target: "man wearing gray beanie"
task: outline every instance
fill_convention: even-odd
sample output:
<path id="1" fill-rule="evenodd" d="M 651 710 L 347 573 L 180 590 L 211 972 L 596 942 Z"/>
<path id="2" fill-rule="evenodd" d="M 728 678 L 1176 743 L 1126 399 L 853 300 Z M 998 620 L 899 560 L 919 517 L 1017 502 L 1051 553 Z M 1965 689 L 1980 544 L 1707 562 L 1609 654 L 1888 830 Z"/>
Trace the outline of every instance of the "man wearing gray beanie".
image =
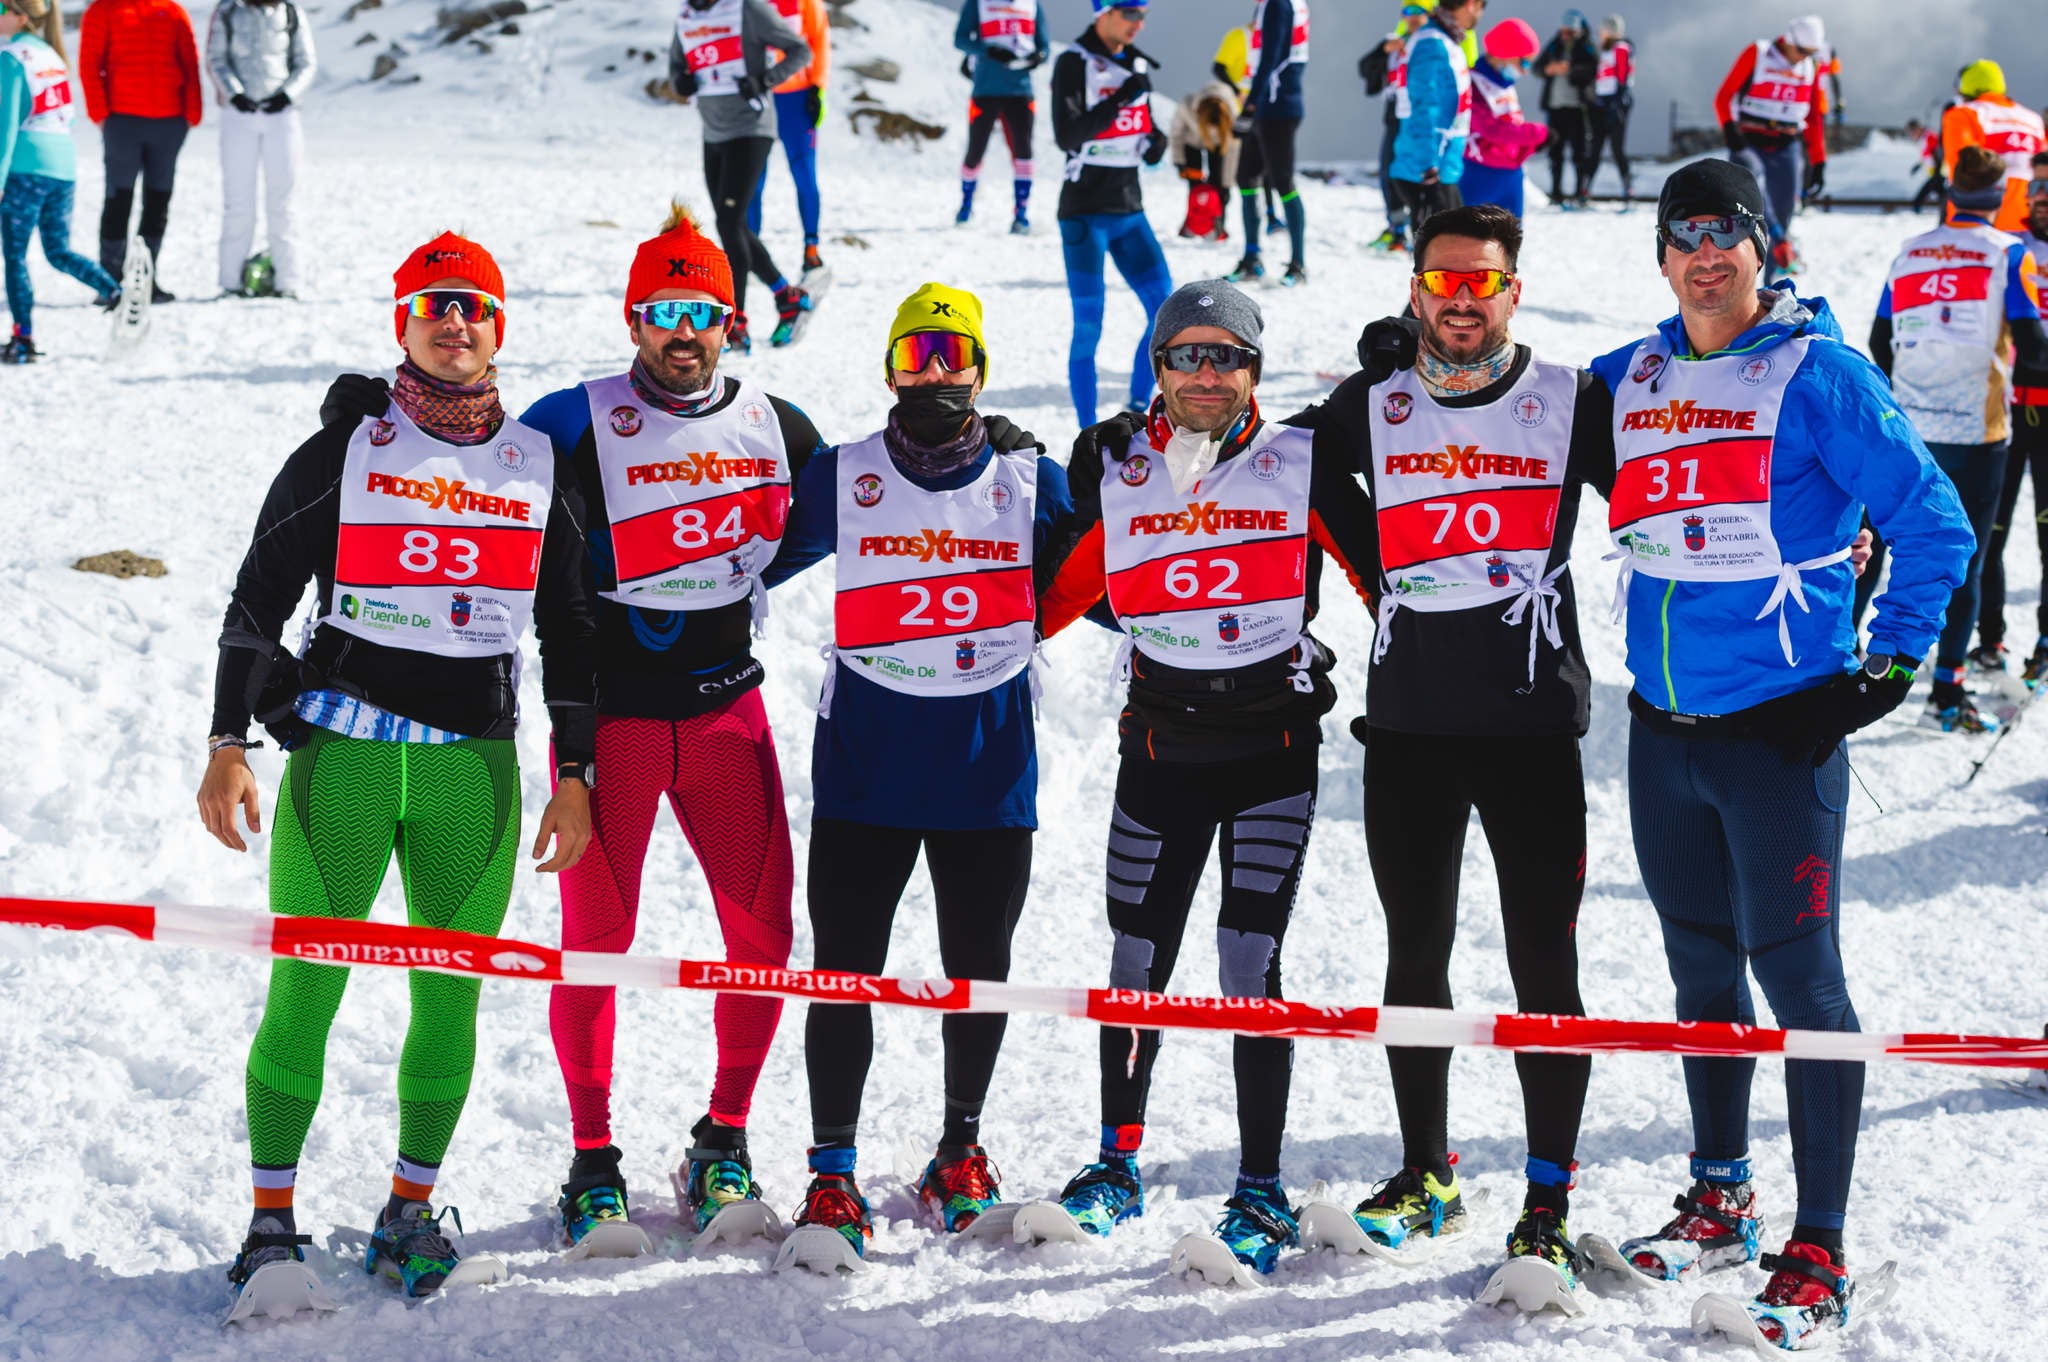
<path id="1" fill-rule="evenodd" d="M 1265 422 L 1253 392 L 1263 365 L 1263 316 L 1254 301 L 1222 279 L 1180 288 L 1159 308 L 1149 354 L 1162 391 L 1147 413 L 1126 413 L 1081 432 L 1068 467 L 1076 515 L 1040 552 L 1040 630 L 1048 638 L 1105 600 L 1125 638 L 1117 670 L 1130 687 L 1119 721 L 1120 764 L 1108 843 L 1109 982 L 1115 988 L 1166 990 L 1213 845 L 1223 872 L 1216 934 L 1222 993 L 1243 999 L 1280 997 L 1281 954 L 1315 812 L 1321 718 L 1335 704 L 1331 652 L 1311 635 L 1322 553 L 1334 554 L 1352 579 L 1373 554 L 1370 509 L 1346 468 L 1316 463 L 1310 431 Z M 1173 1270 L 1217 1283 L 1273 1272 L 1282 1250 L 1297 1243 L 1293 1208 L 1279 1177 L 1292 1048 L 1288 1040 L 1237 1036 L 1232 1042 L 1241 1145 L 1239 1174 L 1214 1234 L 1188 1234 L 1173 1249 Z M 1101 1033 L 1101 1147 L 1056 1199 L 1023 1206 L 1013 1225 L 1020 1241 L 1101 1237 L 1145 1210 L 1139 1159 L 1159 1032 L 1125 1027 Z"/>

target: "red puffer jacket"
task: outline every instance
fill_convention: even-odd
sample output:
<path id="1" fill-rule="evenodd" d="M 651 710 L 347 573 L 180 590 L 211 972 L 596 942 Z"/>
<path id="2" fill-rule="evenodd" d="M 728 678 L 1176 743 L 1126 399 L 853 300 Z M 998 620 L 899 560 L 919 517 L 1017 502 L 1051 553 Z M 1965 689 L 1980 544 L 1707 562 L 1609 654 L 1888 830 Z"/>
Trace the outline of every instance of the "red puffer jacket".
<path id="1" fill-rule="evenodd" d="M 156 118 L 180 116 L 196 127 L 203 116 L 202 84 L 194 31 L 186 9 L 174 0 L 94 0 L 83 13 L 76 69 L 90 119 L 101 124 L 111 113 Z"/>

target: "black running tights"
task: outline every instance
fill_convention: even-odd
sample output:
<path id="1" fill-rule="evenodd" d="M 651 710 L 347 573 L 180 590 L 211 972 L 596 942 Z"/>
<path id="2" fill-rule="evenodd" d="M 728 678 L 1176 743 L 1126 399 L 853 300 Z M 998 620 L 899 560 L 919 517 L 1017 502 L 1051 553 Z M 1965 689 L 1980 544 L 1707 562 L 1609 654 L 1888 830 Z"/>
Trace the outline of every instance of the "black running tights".
<path id="1" fill-rule="evenodd" d="M 1012 939 L 1027 895 L 1033 831 L 1021 828 L 924 832 L 819 818 L 813 822 L 808 857 L 808 906 L 815 942 L 814 968 L 880 974 L 885 968 L 894 914 L 922 848 L 934 889 L 941 965 L 947 977 L 1002 981 L 1009 976 Z M 874 1046 L 870 1006 L 812 1004 L 805 1022 L 805 1046 L 815 1144 L 853 1143 Z M 1005 1014 L 948 1015 L 941 1021 L 946 1111 L 945 1143 L 978 1144 L 978 1125 L 1006 1027 Z"/>
<path id="2" fill-rule="evenodd" d="M 747 210 L 777 141 L 771 137 L 751 137 L 730 141 L 705 143 L 703 150 L 706 186 L 712 201 L 717 233 L 732 269 L 736 309 L 745 313 L 749 273 L 771 287 L 783 277 L 772 261 L 762 241 L 747 225 Z"/>
<path id="3" fill-rule="evenodd" d="M 1586 841 L 1585 795 L 1577 742 L 1572 736 L 1524 738 L 1421 735 L 1374 727 L 1368 730 L 1364 783 L 1364 817 L 1369 859 L 1389 928 L 1385 1004 L 1450 1009 L 1449 964 L 1456 930 L 1459 875 L 1469 815 L 1476 808 L 1496 865 L 1509 970 L 1519 1011 L 1583 1016 L 1574 932 L 1583 888 Z M 1564 1168 L 1572 1163 L 1591 1068 L 1587 1056 L 1518 1054 L 1515 1061 L 1523 1093 L 1529 1154 Z M 1389 1048 L 1388 1054 L 1407 1165 L 1441 1171 L 1447 1164 L 1448 1049 Z"/>

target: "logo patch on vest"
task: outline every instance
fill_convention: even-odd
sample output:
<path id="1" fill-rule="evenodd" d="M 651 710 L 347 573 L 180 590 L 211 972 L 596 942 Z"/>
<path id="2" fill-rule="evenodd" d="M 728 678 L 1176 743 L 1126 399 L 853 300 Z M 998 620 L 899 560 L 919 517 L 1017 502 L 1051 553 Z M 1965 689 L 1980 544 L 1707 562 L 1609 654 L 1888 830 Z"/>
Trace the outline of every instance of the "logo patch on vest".
<path id="1" fill-rule="evenodd" d="M 630 438 L 638 434 L 643 426 L 643 419 L 639 409 L 623 405 L 612 409 L 609 415 L 609 423 L 615 434 L 623 438 Z"/>
<path id="2" fill-rule="evenodd" d="M 1119 471 L 1120 480 L 1127 486 L 1136 487 L 1144 485 L 1149 479 L 1151 468 L 1149 459 L 1144 454 L 1133 454 L 1124 460 Z"/>
<path id="3" fill-rule="evenodd" d="M 393 423 L 385 420 L 379 420 L 373 423 L 369 436 L 370 444 L 380 447 L 389 445 L 396 438 L 396 428 Z"/>
<path id="4" fill-rule="evenodd" d="M 458 628 L 466 627 L 470 623 L 473 599 L 470 595 L 460 592 L 454 592 L 451 598 L 449 613 L 451 624 Z"/>
<path id="5" fill-rule="evenodd" d="M 508 441 L 499 444 L 495 451 L 496 462 L 504 471 L 516 473 L 521 471 L 526 467 L 529 456 L 519 445 Z"/>
<path id="6" fill-rule="evenodd" d="M 1682 522 L 1684 541 L 1689 551 L 1698 552 L 1704 549 L 1706 542 L 1706 535 L 1703 517 L 1696 515 L 1687 515 Z"/>
<path id="7" fill-rule="evenodd" d="M 972 639 L 957 640 L 955 664 L 957 669 L 963 671 L 972 671 L 976 664 L 976 642 Z"/>
<path id="8" fill-rule="evenodd" d="M 884 491 L 884 484 L 879 476 L 872 474 L 864 474 L 854 480 L 852 487 L 852 495 L 857 505 L 863 508 L 872 508 L 882 500 Z"/>
<path id="9" fill-rule="evenodd" d="M 1644 356 L 1632 377 L 1633 382 L 1640 384 L 1650 381 L 1661 371 L 1666 362 L 1666 357 L 1660 353 L 1652 353 Z"/>
<path id="10" fill-rule="evenodd" d="M 1414 402 L 1411 395 L 1404 393 L 1391 393 L 1383 401 L 1383 416 L 1389 425 L 1399 425 L 1407 421 L 1412 414 Z"/>
<path id="11" fill-rule="evenodd" d="M 1547 404 L 1541 395 L 1532 391 L 1517 396 L 1510 405 L 1510 414 L 1519 426 L 1532 429 L 1543 424 L 1547 416 Z"/>
<path id="12" fill-rule="evenodd" d="M 1767 356 L 1758 356 L 1742 364 L 1737 371 L 1738 380 L 1747 386 L 1756 387 L 1761 386 L 1769 377 L 1773 369 L 1773 361 Z"/>
<path id="13" fill-rule="evenodd" d="M 1227 643 L 1236 641 L 1240 635 L 1240 619 L 1236 613 L 1225 613 L 1218 616 L 1217 623 L 1218 634 L 1221 641 Z"/>

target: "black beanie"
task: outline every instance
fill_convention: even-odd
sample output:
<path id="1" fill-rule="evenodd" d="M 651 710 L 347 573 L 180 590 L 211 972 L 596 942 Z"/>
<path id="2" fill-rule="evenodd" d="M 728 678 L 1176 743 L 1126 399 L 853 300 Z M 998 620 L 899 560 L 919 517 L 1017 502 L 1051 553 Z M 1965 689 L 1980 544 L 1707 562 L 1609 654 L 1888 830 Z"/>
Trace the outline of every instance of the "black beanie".
<path id="1" fill-rule="evenodd" d="M 1702 216 L 1733 216 L 1746 213 L 1752 220 L 1752 234 L 1761 264 L 1769 262 L 1769 245 L 1764 196 L 1756 177 L 1747 169 L 1726 159 L 1707 158 L 1684 165 L 1664 180 L 1658 203 L 1657 220 L 1659 227 L 1668 222 Z M 1659 264 L 1665 260 L 1666 247 L 1660 231 L 1657 248 Z"/>

